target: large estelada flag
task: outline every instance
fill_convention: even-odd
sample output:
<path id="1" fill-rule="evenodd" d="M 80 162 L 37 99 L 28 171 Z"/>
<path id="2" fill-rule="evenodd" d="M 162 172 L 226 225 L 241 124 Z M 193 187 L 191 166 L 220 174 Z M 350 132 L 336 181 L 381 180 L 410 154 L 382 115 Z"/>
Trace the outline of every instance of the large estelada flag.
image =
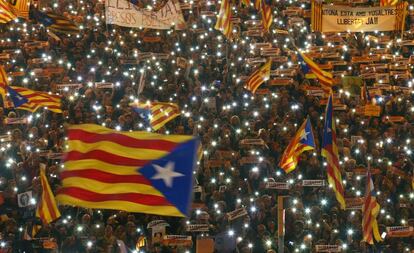
<path id="1" fill-rule="evenodd" d="M 62 182 L 62 188 L 58 191 L 57 200 L 62 204 L 74 205 L 88 208 L 111 209 L 160 215 L 184 217 L 189 214 L 192 192 L 193 170 L 197 161 L 197 151 L 200 142 L 195 136 L 163 135 L 146 132 L 122 132 L 91 124 L 69 126 L 68 133 L 68 148 L 65 155 L 64 170 L 60 175 Z"/>

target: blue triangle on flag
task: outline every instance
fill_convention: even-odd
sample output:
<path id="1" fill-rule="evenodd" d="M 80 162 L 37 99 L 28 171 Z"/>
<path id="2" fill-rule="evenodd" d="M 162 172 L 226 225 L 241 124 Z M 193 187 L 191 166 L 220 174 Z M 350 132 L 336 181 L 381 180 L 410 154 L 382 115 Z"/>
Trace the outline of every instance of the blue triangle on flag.
<path id="1" fill-rule="evenodd" d="M 298 56 L 298 61 L 302 62 L 300 64 L 301 69 L 304 74 L 306 74 L 310 72 L 310 68 L 309 67 L 303 58 L 299 53 Z"/>
<path id="2" fill-rule="evenodd" d="M 22 105 L 26 103 L 28 103 L 28 99 L 20 94 L 16 91 L 10 87 L 8 86 L 7 85 L 7 90 L 11 99 L 13 103 L 16 108 L 21 106 Z"/>
<path id="3" fill-rule="evenodd" d="M 184 215 L 189 215 L 192 194 L 193 172 L 197 159 L 197 151 L 199 143 L 199 140 L 195 138 L 180 144 L 173 150 L 165 156 L 159 159 L 150 162 L 137 170 L 140 173 L 151 182 L 152 186 L 162 193 L 166 199 L 180 211 Z"/>

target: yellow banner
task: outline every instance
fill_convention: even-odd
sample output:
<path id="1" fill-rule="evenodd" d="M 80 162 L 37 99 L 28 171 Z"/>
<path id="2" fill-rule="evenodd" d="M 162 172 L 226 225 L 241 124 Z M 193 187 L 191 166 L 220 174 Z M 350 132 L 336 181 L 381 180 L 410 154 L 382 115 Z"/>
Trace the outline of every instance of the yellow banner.
<path id="1" fill-rule="evenodd" d="M 327 5 L 322 5 L 314 3 L 312 12 L 312 28 L 317 31 L 326 32 L 347 32 L 387 31 L 400 30 L 405 16 L 405 5 L 390 6 L 382 7 L 356 7 Z"/>

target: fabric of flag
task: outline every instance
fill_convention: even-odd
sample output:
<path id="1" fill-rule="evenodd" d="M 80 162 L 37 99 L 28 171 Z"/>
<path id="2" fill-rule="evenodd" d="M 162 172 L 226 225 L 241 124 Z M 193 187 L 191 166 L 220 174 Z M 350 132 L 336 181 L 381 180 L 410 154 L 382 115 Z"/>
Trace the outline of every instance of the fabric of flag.
<path id="1" fill-rule="evenodd" d="M 19 17 L 21 17 L 27 19 L 29 18 L 30 0 L 14 0 L 9 3 L 13 8 L 15 14 Z"/>
<path id="2" fill-rule="evenodd" d="M 406 22 L 405 22 L 408 12 L 407 7 L 408 9 L 408 1 L 400 1 L 402 2 L 389 0 L 387 1 L 390 2 L 390 5 L 394 5 L 396 9 L 395 13 L 396 17 L 395 20 L 395 28 L 394 26 L 395 31 L 400 31 L 402 35 L 403 34 L 405 29 Z"/>
<path id="3" fill-rule="evenodd" d="M 48 182 L 47 178 L 45 174 L 45 169 L 41 167 L 40 172 L 40 179 L 42 190 L 41 199 L 38 204 L 36 211 L 36 217 L 40 218 L 42 220 L 43 224 L 48 224 L 54 221 L 60 217 L 61 215 L 56 203 L 53 193 Z"/>
<path id="4" fill-rule="evenodd" d="M 88 208 L 111 209 L 160 215 L 184 217 L 189 214 L 192 192 L 193 170 L 197 161 L 197 150 L 199 143 L 198 139 L 193 136 L 163 135 L 147 132 L 127 132 L 117 131 L 93 124 L 82 124 L 69 127 L 68 132 L 67 151 L 65 155 L 64 170 L 60 175 L 62 186 L 58 192 L 57 199 L 60 203 Z"/>
<path id="5" fill-rule="evenodd" d="M 34 112 L 40 108 L 44 108 L 53 112 L 62 113 L 61 106 L 61 96 L 52 94 L 45 92 L 31 90 L 23 87 L 13 86 L 8 86 L 9 96 L 13 103 L 15 108 L 29 111 Z"/>
<path id="6" fill-rule="evenodd" d="M 306 151 L 315 149 L 315 144 L 314 137 L 310 120 L 307 118 L 303 123 L 285 150 L 279 163 L 279 166 L 287 173 L 291 172 L 296 168 L 300 154 Z"/>
<path id="7" fill-rule="evenodd" d="M 32 240 L 40 230 L 42 226 L 37 224 L 34 224 L 30 226 L 28 225 L 26 226 L 24 231 L 23 234 L 23 239 L 26 240 Z"/>
<path id="8" fill-rule="evenodd" d="M 380 0 L 380 6 L 390 6 L 397 5 L 399 1 L 400 0 Z"/>
<path id="9" fill-rule="evenodd" d="M 7 86 L 7 89 L 9 96 L 13 103 L 14 107 L 18 108 L 19 107 L 29 102 L 29 100 L 25 97 L 19 94 L 19 93 L 9 86 Z"/>
<path id="10" fill-rule="evenodd" d="M 300 52 L 299 53 L 299 60 L 305 63 L 308 67 L 307 71 L 310 71 L 314 73 L 324 91 L 329 94 L 332 89 L 332 87 L 334 83 L 333 75 L 332 74 L 321 69 L 317 64 L 304 54 Z"/>
<path id="11" fill-rule="evenodd" d="M 344 190 L 342 182 L 342 178 L 339 166 L 339 159 L 338 150 L 336 142 L 336 133 L 335 124 L 333 116 L 333 94 L 331 93 L 329 97 L 328 102 L 326 107 L 324 129 L 323 133 L 322 148 L 322 156 L 325 157 L 327 164 L 327 170 L 328 182 L 332 187 L 335 193 L 337 201 L 339 202 L 342 209 L 345 209 L 346 204 L 345 203 L 344 194 Z"/>
<path id="12" fill-rule="evenodd" d="M 315 1 L 311 1 L 311 25 L 312 31 L 316 32 L 317 31 L 321 32 L 323 23 L 322 22 L 322 12 L 323 4 L 320 2 Z"/>
<path id="13" fill-rule="evenodd" d="M 13 8 L 8 2 L 4 0 L 0 0 L 0 24 L 4 24 L 16 19 L 17 17 L 17 16 L 14 12 Z"/>
<path id="14" fill-rule="evenodd" d="M 74 34 L 79 33 L 80 29 L 76 26 L 77 25 L 68 19 L 68 18 L 54 14 L 50 13 L 45 13 L 33 8 L 30 11 L 30 17 L 38 22 L 42 24 L 54 32 L 58 32 L 66 34 Z"/>
<path id="15" fill-rule="evenodd" d="M 266 32 L 268 32 L 273 21 L 273 17 L 272 13 L 271 6 L 264 1 L 266 0 L 261 0 L 263 1 L 261 5 L 261 9 L 262 21 L 263 27 Z"/>
<path id="16" fill-rule="evenodd" d="M 370 172 L 368 169 L 367 177 L 366 190 L 365 199 L 362 210 L 362 215 L 363 215 L 362 219 L 363 241 L 369 244 L 374 244 L 374 237 L 377 242 L 382 241 L 379 231 L 377 222 L 376 218 L 379 213 L 380 209 L 380 205 L 377 203 L 374 191 L 374 187 Z"/>
<path id="17" fill-rule="evenodd" d="M 262 7 L 261 9 L 262 5 L 262 0 L 252 0 L 254 1 L 253 5 L 254 3 L 254 7 L 257 11 L 261 11 Z"/>
<path id="18" fill-rule="evenodd" d="M 7 90 L 8 82 L 8 77 L 3 66 L 0 66 L 0 94 L 3 100 L 3 104 L 6 99 Z"/>
<path id="19" fill-rule="evenodd" d="M 261 84 L 270 78 L 270 73 L 272 62 L 271 60 L 268 60 L 264 65 L 254 71 L 249 77 L 246 81 L 245 86 L 245 88 L 254 94 Z"/>
<path id="20" fill-rule="evenodd" d="M 180 115 L 180 111 L 178 105 L 174 103 L 156 102 L 151 102 L 143 103 L 139 102 L 135 102 L 130 104 L 135 112 L 140 113 L 138 114 L 143 114 L 143 117 L 149 119 L 150 125 L 153 130 L 157 130 L 164 126 L 167 123 L 175 118 Z"/>
<path id="21" fill-rule="evenodd" d="M 221 5 L 215 26 L 215 29 L 221 31 L 227 39 L 231 39 L 232 35 L 233 25 L 231 21 L 232 16 L 230 0 L 221 0 Z"/>

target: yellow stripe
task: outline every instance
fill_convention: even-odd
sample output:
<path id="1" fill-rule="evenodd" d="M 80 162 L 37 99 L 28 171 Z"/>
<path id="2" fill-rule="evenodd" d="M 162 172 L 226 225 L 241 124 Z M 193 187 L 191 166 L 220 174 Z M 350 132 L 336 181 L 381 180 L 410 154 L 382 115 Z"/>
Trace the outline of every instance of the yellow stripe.
<path id="1" fill-rule="evenodd" d="M 102 141 L 94 143 L 87 143 L 77 140 L 68 141 L 68 152 L 73 151 L 78 151 L 84 153 L 95 150 L 100 150 L 108 152 L 112 154 L 124 157 L 135 159 L 150 160 L 154 160 L 164 156 L 169 153 L 167 152 L 158 150 L 137 148 L 131 148 L 123 146 L 113 142 L 107 141 Z"/>
<path id="2" fill-rule="evenodd" d="M 70 171 L 88 169 L 96 169 L 100 171 L 106 172 L 118 175 L 128 175 L 137 174 L 137 167 L 133 166 L 121 166 L 117 165 L 117 166 L 100 161 L 92 159 L 84 159 L 86 160 L 70 161 L 65 161 L 64 166 L 65 170 Z"/>
<path id="3" fill-rule="evenodd" d="M 131 132 L 123 132 L 117 131 L 93 124 L 81 124 L 79 125 L 72 125 L 71 124 L 70 129 L 78 129 L 93 133 L 102 134 L 115 133 L 120 134 L 141 140 L 164 140 L 174 142 L 176 143 L 183 142 L 190 140 L 194 137 L 193 136 L 179 135 L 162 135 L 154 133 L 144 132 L 137 132 L 139 131 Z"/>
<path id="4" fill-rule="evenodd" d="M 71 178 L 66 178 L 62 180 L 63 187 L 76 187 L 95 192 L 101 194 L 107 194 L 130 193 L 135 193 L 152 195 L 157 196 L 165 196 L 162 194 L 152 186 L 142 184 L 126 183 L 105 183 L 97 181 L 92 179 L 77 177 L 69 177 Z"/>
<path id="5" fill-rule="evenodd" d="M 79 206 L 87 208 L 100 209 L 111 209 L 113 210 L 115 206 L 117 210 L 121 210 L 129 212 L 135 212 L 152 214 L 169 216 L 184 217 L 184 215 L 173 206 L 150 206 L 139 204 L 123 201 L 115 201 L 93 202 L 85 201 L 66 195 L 61 194 L 56 197 L 60 205 L 61 204 Z"/>

